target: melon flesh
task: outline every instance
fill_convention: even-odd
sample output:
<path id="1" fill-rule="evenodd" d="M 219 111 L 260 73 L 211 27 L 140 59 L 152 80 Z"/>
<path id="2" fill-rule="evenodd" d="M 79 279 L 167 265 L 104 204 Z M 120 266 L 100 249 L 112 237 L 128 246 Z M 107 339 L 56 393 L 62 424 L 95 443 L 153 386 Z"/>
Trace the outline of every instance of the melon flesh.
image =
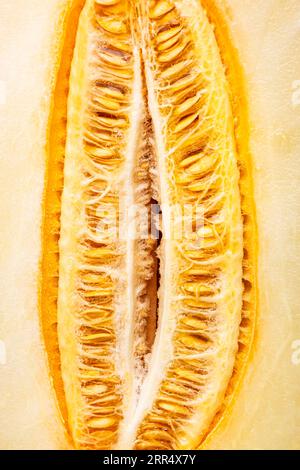
<path id="1" fill-rule="evenodd" d="M 215 5 L 224 18 L 244 72 L 246 96 L 249 108 L 250 140 L 258 234 L 258 315 L 255 345 L 242 383 L 227 411 L 203 444 L 203 448 L 260 449 L 299 448 L 299 395 L 300 384 L 296 346 L 300 338 L 298 280 L 300 244 L 297 232 L 300 215 L 299 209 L 300 191 L 299 186 L 300 116 L 296 90 L 300 72 L 296 57 L 300 47 L 299 30 L 299 1 L 208 0 L 204 4 L 213 12 Z M 0 141 L 1 163 L 0 210 L 3 217 L 0 235 L 1 270 L 0 331 L 1 350 L 6 350 L 6 360 L 0 361 L 0 448 L 5 449 L 65 449 L 71 446 L 62 422 L 49 375 L 46 355 L 39 320 L 39 267 L 41 248 L 42 204 L 47 153 L 46 148 L 50 104 L 55 82 L 64 27 L 64 19 L 71 3 L 65 0 L 53 0 L 43 3 L 36 0 L 15 0 L 13 10 L 10 2 L 3 0 L 0 7 L 0 40 L 1 79 L 6 96 L 0 98 L 1 116 Z"/>

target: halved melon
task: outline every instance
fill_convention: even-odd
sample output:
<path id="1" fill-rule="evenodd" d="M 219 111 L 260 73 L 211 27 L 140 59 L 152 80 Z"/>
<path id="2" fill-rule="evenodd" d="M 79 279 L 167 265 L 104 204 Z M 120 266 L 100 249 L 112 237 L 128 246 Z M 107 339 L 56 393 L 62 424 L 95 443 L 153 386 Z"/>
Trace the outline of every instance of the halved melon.
<path id="1" fill-rule="evenodd" d="M 7 117 L 2 126 L 3 177 L 1 203 L 5 222 L 1 236 L 4 323 L 0 338 L 7 357 L 1 381 L 3 403 L 0 420 L 7 432 L 0 439 L 1 448 L 164 449 L 231 448 L 299 448 L 297 409 L 299 383 L 295 350 L 300 333 L 297 321 L 297 298 L 298 242 L 296 237 L 299 164 L 296 157 L 300 146 L 298 105 L 293 96 L 297 75 L 296 53 L 299 43 L 295 18 L 300 9 L 299 1 L 247 2 L 236 0 L 138 0 L 60 0 L 43 6 L 32 0 L 31 16 L 27 17 L 28 3 L 18 0 L 13 13 L 3 2 L 3 67 L 7 93 L 4 108 Z M 13 60 L 25 42 L 23 61 Z"/>

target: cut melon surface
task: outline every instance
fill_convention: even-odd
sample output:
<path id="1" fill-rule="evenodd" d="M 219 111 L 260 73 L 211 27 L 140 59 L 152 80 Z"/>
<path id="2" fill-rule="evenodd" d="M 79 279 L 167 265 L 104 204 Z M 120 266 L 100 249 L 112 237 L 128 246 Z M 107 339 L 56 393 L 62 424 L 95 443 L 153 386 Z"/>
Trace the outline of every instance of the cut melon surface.
<path id="1" fill-rule="evenodd" d="M 8 219 L 0 237 L 3 261 L 3 332 L 0 338 L 8 354 L 2 367 L 7 375 L 0 380 L 4 398 L 0 418 L 7 431 L 0 439 L 0 448 L 154 449 L 277 448 L 299 448 L 297 401 L 297 343 L 299 328 L 296 312 L 297 271 L 298 167 L 296 156 L 300 146 L 296 88 L 297 68 L 293 54 L 299 47 L 295 17 L 300 8 L 299 2 L 262 2 L 177 0 L 137 1 L 121 0 L 53 1 L 35 12 L 30 30 L 28 17 L 23 18 L 24 2 L 18 1 L 19 14 L 9 12 L 4 3 L 1 7 L 8 20 L 3 34 L 10 46 L 3 56 L 6 83 L 14 93 L 4 104 L 8 118 L 1 130 L 4 178 L 0 203 Z M 21 84 L 15 76 L 19 64 L 10 64 L 20 45 L 12 32 L 17 28 L 28 40 L 23 66 L 29 72 L 37 58 L 30 45 L 40 37 L 40 55 L 47 58 L 43 70 L 34 70 L 35 90 L 28 75 Z M 25 124 L 14 114 L 19 105 L 29 117 Z M 16 254 L 26 239 L 26 257 Z M 11 322 L 12 313 L 18 311 L 17 328 Z M 153 211 L 162 212 L 151 227 Z M 44 17 L 43 31 L 34 24 Z M 39 183 L 33 197 L 31 181 Z M 32 89 L 32 97 L 25 99 L 25 91 Z"/>
<path id="2" fill-rule="evenodd" d="M 91 1 L 86 3 L 81 15 L 72 64 L 68 102 L 67 133 L 59 247 L 58 336 L 70 429 L 76 446 L 86 448 L 121 448 L 153 449 L 194 448 L 201 441 L 223 400 L 232 373 L 237 348 L 242 306 L 242 271 L 243 241 L 238 168 L 232 111 L 223 66 L 213 31 L 204 11 L 197 2 L 138 2 L 135 10 L 129 1 L 116 1 L 111 4 Z M 157 332 L 145 371 L 135 367 L 136 352 L 135 324 L 144 321 L 136 312 L 140 307 L 137 293 L 142 290 L 144 311 L 150 303 L 144 282 L 151 274 L 152 252 L 137 252 L 138 238 L 138 221 L 133 218 L 133 234 L 116 235 L 109 217 L 116 217 L 120 225 L 127 217 L 127 210 L 139 201 L 146 208 L 155 195 L 162 208 L 162 236 L 159 248 L 160 278 Z M 139 144 L 141 137 L 153 139 L 153 148 L 141 160 Z M 145 172 L 144 179 L 136 184 L 135 173 L 144 169 L 146 163 L 156 176 L 156 182 Z M 153 136 L 144 136 L 145 114 L 144 108 L 148 110 Z M 192 229 L 176 236 L 175 229 L 189 218 Z M 180 210 L 169 221 L 167 210 Z M 136 274 L 136 266 L 143 263 L 145 268 Z M 189 7 L 190 15 L 183 15 L 184 7 Z M 148 188 L 149 195 L 136 200 Z M 195 218 L 201 210 L 201 221 Z"/>

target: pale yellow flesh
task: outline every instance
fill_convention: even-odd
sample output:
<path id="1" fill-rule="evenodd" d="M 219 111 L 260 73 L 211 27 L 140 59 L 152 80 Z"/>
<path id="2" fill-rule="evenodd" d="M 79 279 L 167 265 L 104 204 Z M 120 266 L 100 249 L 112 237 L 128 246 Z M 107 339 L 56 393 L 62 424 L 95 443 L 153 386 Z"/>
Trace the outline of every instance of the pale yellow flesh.
<path id="1" fill-rule="evenodd" d="M 258 212 L 260 277 L 259 305 L 263 315 L 258 324 L 259 341 L 241 391 L 229 418 L 209 441 L 209 448 L 258 449 L 299 448 L 298 428 L 299 388 L 296 341 L 300 336 L 299 323 L 297 319 L 299 297 L 298 293 L 299 239 L 291 226 L 296 226 L 299 218 L 299 171 L 298 158 L 300 145 L 299 132 L 299 108 L 293 104 L 293 83 L 299 76 L 298 64 L 295 59 L 300 46 L 297 19 L 299 11 L 299 1 L 250 1 L 228 0 L 219 4 L 233 34 L 247 78 L 247 93 L 251 126 L 250 141 L 254 164 L 254 177 Z M 1 228 L 1 282 L 3 286 L 1 300 L 1 338 L 8 352 L 6 366 L 1 365 L 1 402 L 0 417 L 1 427 L 0 447 L 4 449 L 43 448 L 67 448 L 59 422 L 57 410 L 52 405 L 53 395 L 47 384 L 45 355 L 41 350 L 41 337 L 36 333 L 38 325 L 37 297 L 38 257 L 41 191 L 32 199 L 32 186 L 23 179 L 25 174 L 42 183 L 44 175 L 45 147 L 38 131 L 45 136 L 49 110 L 44 101 L 46 90 L 50 91 L 54 75 L 36 65 L 37 55 L 52 59 L 51 71 L 55 58 L 53 26 L 61 12 L 60 7 L 68 2 L 55 0 L 43 4 L 35 0 L 15 0 L 13 10 L 9 1 L 0 2 L 2 79 L 7 83 L 8 93 L 1 127 L 1 211 L 6 222 Z M 28 224 L 28 208 L 32 215 L 32 223 Z M 22 250 L 27 253 L 26 258 L 18 256 Z M 22 61 L 20 61 L 20 44 L 22 44 Z M 23 119 L 26 114 L 36 119 Z M 24 38 L 29 40 L 24 48 Z"/>
<path id="2" fill-rule="evenodd" d="M 16 0 L 13 5 L 11 1 L 0 1 L 0 89 L 0 103 L 1 193 L 0 202 L 2 221 L 0 225 L 0 262 L 1 290 L 0 337 L 1 345 L 0 372 L 0 448 L 17 450 L 28 449 L 67 449 L 69 445 L 64 425 L 61 420 L 48 371 L 46 354 L 39 324 L 39 278 L 41 247 L 42 204 L 47 162 L 47 133 L 49 117 L 64 34 L 65 18 L 70 5 L 64 1 Z"/>

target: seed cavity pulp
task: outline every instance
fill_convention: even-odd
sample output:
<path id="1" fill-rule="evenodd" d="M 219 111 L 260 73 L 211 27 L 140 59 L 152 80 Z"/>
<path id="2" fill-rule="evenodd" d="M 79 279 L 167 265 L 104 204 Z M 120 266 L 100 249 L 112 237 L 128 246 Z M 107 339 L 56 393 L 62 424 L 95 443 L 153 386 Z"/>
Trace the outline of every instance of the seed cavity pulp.
<path id="1" fill-rule="evenodd" d="M 224 67 L 213 28 L 199 0 L 87 0 L 80 16 L 69 81 L 63 150 L 61 187 L 62 195 L 56 206 L 59 229 L 51 242 L 56 264 L 56 294 L 51 308 L 58 339 L 60 368 L 58 381 L 65 394 L 65 414 L 75 447 L 85 449 L 196 449 L 206 436 L 224 401 L 237 358 L 243 311 L 248 309 L 252 278 L 248 276 L 249 290 L 245 290 L 245 242 L 238 153 L 232 103 Z M 48 195 L 45 220 L 52 220 L 52 198 Z M 48 258 L 44 253 L 43 273 Z"/>

